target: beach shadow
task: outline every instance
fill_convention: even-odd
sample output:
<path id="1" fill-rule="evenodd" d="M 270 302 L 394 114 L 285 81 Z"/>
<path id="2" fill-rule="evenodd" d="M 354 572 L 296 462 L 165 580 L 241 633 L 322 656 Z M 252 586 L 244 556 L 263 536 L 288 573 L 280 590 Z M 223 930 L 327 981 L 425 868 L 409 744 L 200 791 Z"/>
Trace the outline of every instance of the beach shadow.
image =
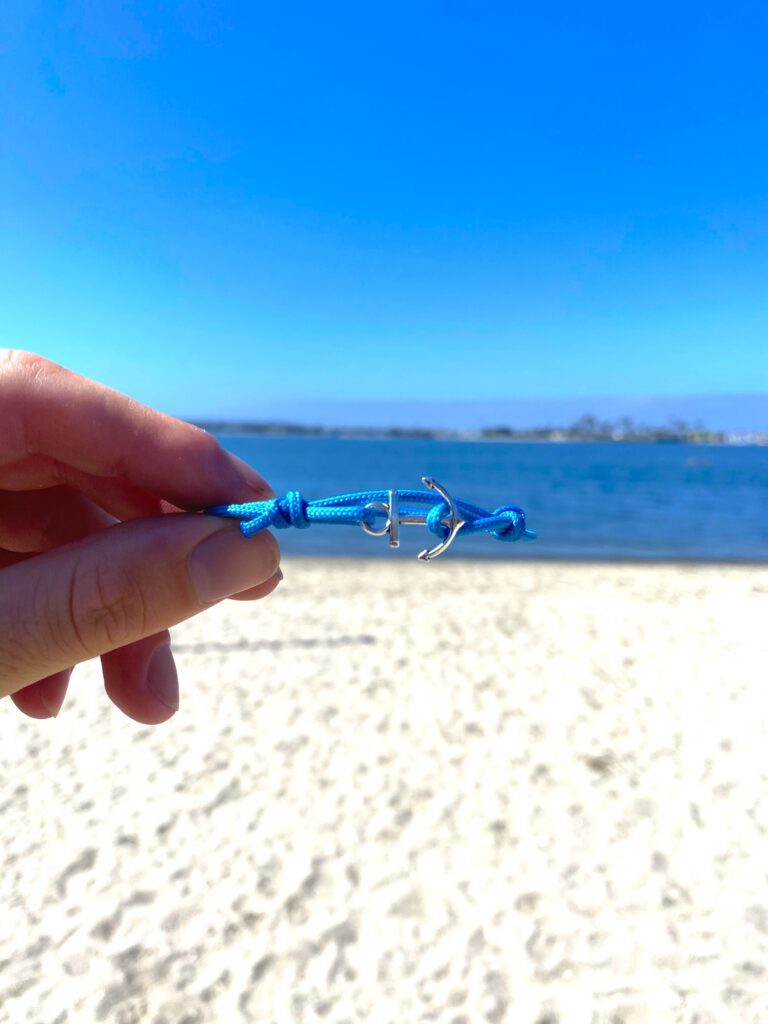
<path id="1" fill-rule="evenodd" d="M 373 635 L 360 634 L 362 635 L 319 638 L 290 638 L 283 640 L 249 640 L 243 639 L 229 642 L 221 641 L 204 641 L 186 644 L 173 644 L 173 648 L 176 653 L 188 653 L 199 654 L 211 652 L 246 651 L 280 651 L 296 649 L 331 648 L 374 645 L 377 641 Z"/>

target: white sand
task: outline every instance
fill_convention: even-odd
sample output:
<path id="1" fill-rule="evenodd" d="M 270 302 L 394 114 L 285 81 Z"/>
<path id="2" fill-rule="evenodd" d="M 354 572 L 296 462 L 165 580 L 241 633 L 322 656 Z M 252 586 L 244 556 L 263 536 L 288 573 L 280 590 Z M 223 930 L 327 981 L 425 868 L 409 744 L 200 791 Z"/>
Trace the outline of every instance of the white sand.
<path id="1" fill-rule="evenodd" d="M 2 736 L 0 923 L 0 1020 L 3 1024 L 264 1022 L 500 1024 L 709 1024 L 768 1020 L 768 570 L 743 568 L 589 567 L 462 563 L 446 557 L 441 563 L 291 561 L 278 595 L 256 605 L 229 603 L 174 631 L 184 686 L 182 710 L 172 722 L 152 730 L 124 719 L 100 693 L 96 664 L 83 668 L 58 721 L 38 723 L 23 719 L 7 700 L 0 705 Z"/>

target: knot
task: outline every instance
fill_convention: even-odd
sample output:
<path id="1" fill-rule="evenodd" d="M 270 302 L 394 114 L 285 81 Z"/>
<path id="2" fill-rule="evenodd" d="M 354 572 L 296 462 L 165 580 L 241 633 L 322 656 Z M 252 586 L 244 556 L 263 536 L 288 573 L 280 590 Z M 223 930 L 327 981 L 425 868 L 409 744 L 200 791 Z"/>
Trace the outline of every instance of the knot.
<path id="1" fill-rule="evenodd" d="M 283 497 L 276 499 L 272 503 L 275 507 L 274 514 L 270 516 L 271 524 L 277 528 L 286 528 L 291 527 L 302 529 L 310 527 L 310 522 L 307 516 L 307 503 L 299 491 L 288 491 Z"/>
<path id="2" fill-rule="evenodd" d="M 240 528 L 245 537 L 249 537 L 267 528 L 285 529 L 290 527 L 307 528 L 310 524 L 307 514 L 307 503 L 298 491 L 289 491 L 282 497 L 266 501 L 248 504 L 221 506 L 225 510 L 222 514 L 232 515 L 241 518 Z"/>
<path id="3" fill-rule="evenodd" d="M 464 521 L 468 532 L 486 532 L 503 541 L 517 541 L 525 532 L 525 516 L 523 510 L 514 505 L 504 505 L 491 512 L 485 512 L 481 509 L 464 506 L 460 507 L 459 514 Z M 450 512 L 450 506 L 443 500 L 430 508 L 425 517 L 425 523 L 429 530 L 441 541 L 446 539 L 450 531 L 442 521 Z"/>
<path id="4" fill-rule="evenodd" d="M 443 541 L 448 537 L 450 530 L 442 521 L 445 516 L 450 512 L 450 508 L 445 501 L 440 501 L 429 509 L 425 518 L 425 523 L 428 528 L 439 540 Z"/>
<path id="5" fill-rule="evenodd" d="M 489 525 L 488 532 L 498 539 L 506 541 L 517 541 L 525 532 L 526 527 L 524 510 L 514 505 L 504 505 L 494 510 L 489 519 L 496 521 L 493 525 Z"/>

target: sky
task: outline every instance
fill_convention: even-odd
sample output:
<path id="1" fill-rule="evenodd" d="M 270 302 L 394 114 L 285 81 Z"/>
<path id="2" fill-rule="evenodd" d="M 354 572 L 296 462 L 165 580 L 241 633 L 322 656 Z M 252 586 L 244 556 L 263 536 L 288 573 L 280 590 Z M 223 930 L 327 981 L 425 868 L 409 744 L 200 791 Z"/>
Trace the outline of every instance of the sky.
<path id="1" fill-rule="evenodd" d="M 0 344 L 31 349 L 167 411 L 183 416 L 251 418 L 348 402 L 408 402 L 607 395 L 683 395 L 768 392 L 768 76 L 765 71 L 768 6 L 761 2 L 649 3 L 390 2 L 386 4 L 91 0 L 5 0 L 0 6 Z"/>

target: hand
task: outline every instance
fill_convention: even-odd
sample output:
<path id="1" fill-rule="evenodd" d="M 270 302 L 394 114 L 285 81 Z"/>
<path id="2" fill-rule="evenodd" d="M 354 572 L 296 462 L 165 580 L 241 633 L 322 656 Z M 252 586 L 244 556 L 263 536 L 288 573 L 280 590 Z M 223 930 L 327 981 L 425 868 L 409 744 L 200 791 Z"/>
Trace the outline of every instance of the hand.
<path id="1" fill-rule="evenodd" d="M 231 520 L 180 512 L 223 502 L 263 500 L 274 496 L 263 478 L 201 429 L 164 415 L 33 354 L 0 349 L 0 697 L 10 694 L 20 710 L 35 718 L 53 717 L 61 709 L 73 665 L 99 655 L 107 694 L 118 707 L 135 720 L 151 725 L 168 719 L 178 707 L 178 683 L 167 628 L 230 596 L 251 599 L 268 595 L 279 582 L 279 548 L 270 533 L 245 539 Z"/>

